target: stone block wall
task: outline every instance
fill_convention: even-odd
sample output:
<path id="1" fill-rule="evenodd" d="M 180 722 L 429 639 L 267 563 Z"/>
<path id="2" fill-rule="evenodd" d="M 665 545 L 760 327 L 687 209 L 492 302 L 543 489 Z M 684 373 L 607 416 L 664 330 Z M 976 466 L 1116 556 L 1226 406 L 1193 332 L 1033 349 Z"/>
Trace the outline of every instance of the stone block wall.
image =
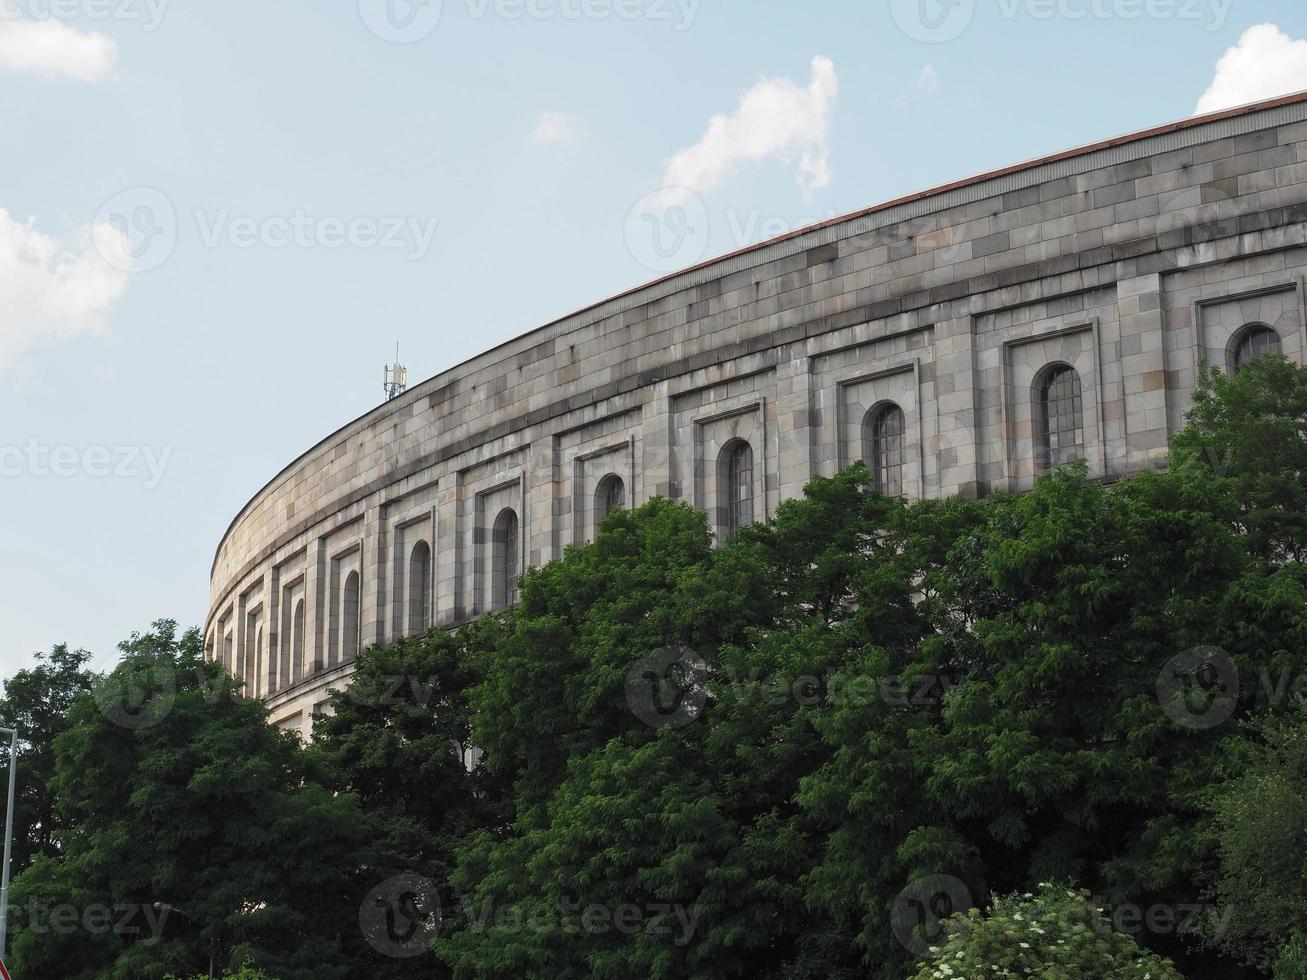
<path id="1" fill-rule="evenodd" d="M 1093 475 L 1109 480 L 1163 463 L 1170 435 L 1181 425 L 1201 362 L 1229 367 L 1232 349 L 1249 329 L 1271 329 L 1283 353 L 1301 362 L 1306 348 L 1303 278 L 1307 265 L 1307 96 L 1296 96 L 1191 120 L 1024 164 L 826 222 L 658 280 L 528 333 L 420 384 L 332 434 L 283 470 L 238 515 L 219 545 L 212 569 L 207 649 L 247 679 L 247 691 L 268 698 L 276 722 L 306 733 L 327 689 L 346 680 L 357 645 L 390 641 L 423 623 L 452 628 L 496 606 L 496 577 L 506 556 L 534 566 L 593 536 L 600 481 L 618 476 L 628 506 L 661 495 L 692 502 L 723 528 L 733 492 L 721 454 L 742 439 L 752 449 L 751 512 L 763 520 L 816 473 L 828 475 L 865 454 L 864 422 L 882 405 L 902 410 L 901 478 L 909 497 L 1028 489 L 1040 469 L 1041 381 L 1055 365 L 1077 372 L 1083 454 Z M 494 530 L 510 510 L 517 526 L 510 542 Z"/>

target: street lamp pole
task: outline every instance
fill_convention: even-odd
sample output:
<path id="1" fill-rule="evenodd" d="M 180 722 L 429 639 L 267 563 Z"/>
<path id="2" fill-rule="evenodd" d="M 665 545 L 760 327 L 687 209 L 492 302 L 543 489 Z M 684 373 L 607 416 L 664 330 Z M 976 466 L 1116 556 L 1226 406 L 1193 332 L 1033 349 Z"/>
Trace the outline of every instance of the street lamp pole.
<path id="1" fill-rule="evenodd" d="M 17 751 L 18 730 L 0 728 L 0 734 L 8 734 L 11 740 L 9 770 L 7 809 L 3 855 L 3 868 L 0 872 L 0 959 L 7 951 L 9 895 L 16 787 Z"/>

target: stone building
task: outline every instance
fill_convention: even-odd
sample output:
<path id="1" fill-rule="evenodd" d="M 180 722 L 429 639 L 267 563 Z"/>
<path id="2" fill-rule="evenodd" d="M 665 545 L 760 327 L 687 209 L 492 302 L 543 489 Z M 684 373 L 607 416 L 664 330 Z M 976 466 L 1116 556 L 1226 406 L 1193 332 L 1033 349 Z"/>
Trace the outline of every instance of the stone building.
<path id="1" fill-rule="evenodd" d="M 266 698 L 276 723 L 306 733 L 329 688 L 343 684 L 360 647 L 437 627 L 451 628 L 515 601 L 517 574 L 588 538 L 606 511 L 661 495 L 693 502 L 724 535 L 739 524 L 767 518 L 811 478 L 864 458 L 886 492 L 918 497 L 1024 489 L 1049 464 L 1084 457 L 1093 476 L 1110 479 L 1160 464 L 1188 405 L 1201 361 L 1227 366 L 1269 349 L 1302 361 L 1305 331 L 1303 274 L 1307 267 L 1307 93 L 1187 120 L 1022 164 L 882 204 L 680 271 L 531 331 L 424 382 L 333 433 L 287 466 L 240 511 L 219 545 L 212 568 L 206 651 L 245 679 L 247 693 Z"/>

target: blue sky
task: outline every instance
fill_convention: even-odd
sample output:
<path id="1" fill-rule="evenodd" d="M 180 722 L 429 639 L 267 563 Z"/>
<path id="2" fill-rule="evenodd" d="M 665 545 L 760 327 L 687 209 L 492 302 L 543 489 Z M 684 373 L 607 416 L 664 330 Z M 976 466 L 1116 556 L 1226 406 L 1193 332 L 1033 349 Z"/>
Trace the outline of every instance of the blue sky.
<path id="1" fill-rule="evenodd" d="M 1307 87 L 1307 7 L 1254 0 L 825 0 L 442 0 L 411 8 L 405 0 L 11 0 L 0 25 L 0 465 L 0 674 L 61 639 L 107 657 L 120 639 L 159 616 L 202 622 L 213 550 L 232 516 L 279 468 L 326 434 L 381 401 L 381 368 L 398 341 L 414 382 L 577 307 L 656 276 L 665 265 L 727 251 L 802 224 L 1044 153 L 1182 118 L 1196 111 Z M 673 204 L 694 219 L 695 233 L 679 251 L 660 256 L 647 236 Z"/>

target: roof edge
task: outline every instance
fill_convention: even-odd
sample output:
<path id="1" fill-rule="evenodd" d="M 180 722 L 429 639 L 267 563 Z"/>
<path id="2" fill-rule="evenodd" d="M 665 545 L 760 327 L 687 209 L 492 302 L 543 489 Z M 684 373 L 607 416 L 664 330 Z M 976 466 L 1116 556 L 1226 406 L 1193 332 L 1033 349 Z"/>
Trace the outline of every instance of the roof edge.
<path id="1" fill-rule="evenodd" d="M 886 210 L 1045 165 L 1227 119 L 1307 101 L 1307 89 L 1297 93 L 1205 114 L 1046 155 L 916 192 L 810 224 L 711 258 L 658 277 L 589 304 L 547 322 L 534 329 L 488 349 L 481 356 L 522 337 L 573 318 L 611 302 L 742 255 L 822 229 L 851 221 Z"/>

